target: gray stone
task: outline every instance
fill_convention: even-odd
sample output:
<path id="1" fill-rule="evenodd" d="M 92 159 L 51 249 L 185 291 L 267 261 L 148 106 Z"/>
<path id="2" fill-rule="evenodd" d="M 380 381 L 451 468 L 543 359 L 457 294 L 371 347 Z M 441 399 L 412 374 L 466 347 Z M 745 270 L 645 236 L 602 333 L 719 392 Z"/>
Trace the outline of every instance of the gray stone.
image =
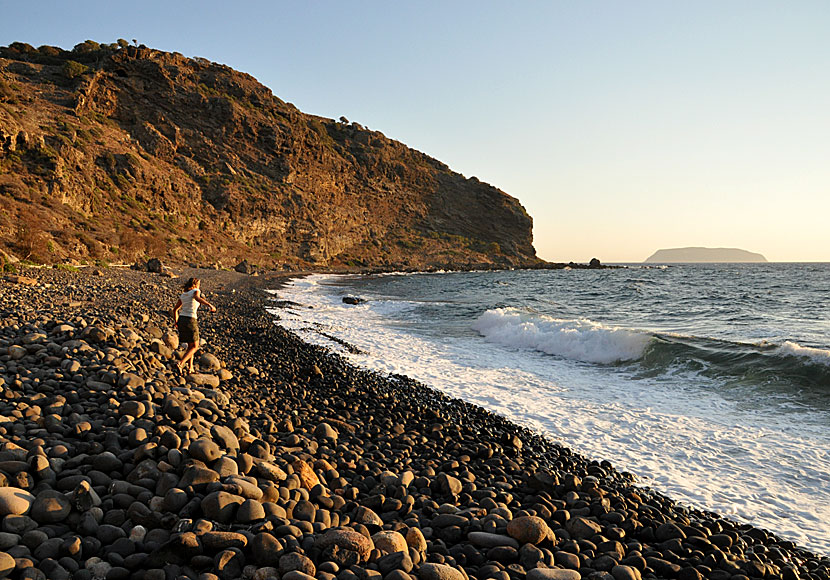
<path id="1" fill-rule="evenodd" d="M 374 547 L 374 545 L 371 539 L 351 529 L 331 529 L 316 539 L 315 546 L 322 551 L 331 546 L 337 546 L 342 549 L 353 551 L 358 555 L 361 561 L 367 561 Z"/>
<path id="2" fill-rule="evenodd" d="M 425 563 L 420 566 L 418 573 L 420 580 L 466 580 L 464 574 L 458 570 L 446 564 L 429 563 Z"/>
<path id="3" fill-rule="evenodd" d="M 526 580 L 581 580 L 581 575 L 578 571 L 554 568 L 536 568 L 527 572 Z"/>
<path id="4" fill-rule="evenodd" d="M 215 442 L 206 438 L 201 438 L 191 442 L 188 448 L 188 451 L 192 457 L 209 464 L 219 458 L 222 454 L 221 450 Z"/>
<path id="5" fill-rule="evenodd" d="M 238 438 L 230 428 L 220 425 L 216 425 L 211 428 L 211 435 L 214 441 L 224 449 L 230 451 L 235 451 L 239 450 L 240 446 Z"/>
<path id="6" fill-rule="evenodd" d="M 32 505 L 31 512 L 32 519 L 41 524 L 49 524 L 61 522 L 68 516 L 71 510 L 71 504 L 69 500 L 63 493 L 52 490 L 46 490 L 38 494 Z"/>
<path id="7" fill-rule="evenodd" d="M 507 526 L 507 533 L 512 537 L 522 544 L 529 543 L 536 544 L 547 538 L 550 533 L 550 530 L 546 522 L 541 518 L 534 516 L 522 516 L 514 519 L 509 522 Z"/>
<path id="8" fill-rule="evenodd" d="M 485 548 L 490 548 L 500 546 L 509 546 L 518 549 L 520 546 L 517 540 L 511 537 L 499 534 L 484 532 L 470 532 L 467 537 L 473 545 Z"/>
<path id="9" fill-rule="evenodd" d="M 640 571 L 630 566 L 622 565 L 616 565 L 611 569 L 611 573 L 615 580 L 643 580 Z"/>
<path id="10" fill-rule="evenodd" d="M 215 355 L 208 353 L 203 353 L 199 359 L 199 365 L 202 369 L 215 371 L 221 369 L 221 362 Z"/>
<path id="11" fill-rule="evenodd" d="M 461 492 L 463 485 L 462 487 L 461 481 L 454 477 L 442 472 L 437 476 L 437 481 L 440 492 L 445 495 L 457 495 Z"/>
<path id="12" fill-rule="evenodd" d="M 231 523 L 233 520 L 239 505 L 243 504 L 245 499 L 239 496 L 233 495 L 223 491 L 217 491 L 209 494 L 201 501 L 201 508 L 207 518 L 225 524 Z"/>
<path id="13" fill-rule="evenodd" d="M 309 557 L 299 553 L 294 552 L 283 555 L 279 560 L 279 571 L 284 577 L 288 572 L 297 571 L 301 572 L 312 577 L 316 574 L 316 567 Z"/>
<path id="14" fill-rule="evenodd" d="M 580 516 L 571 519 L 566 522 L 565 528 L 571 536 L 576 539 L 588 539 L 596 535 L 601 533 L 602 529 L 600 525 L 596 522 Z"/>

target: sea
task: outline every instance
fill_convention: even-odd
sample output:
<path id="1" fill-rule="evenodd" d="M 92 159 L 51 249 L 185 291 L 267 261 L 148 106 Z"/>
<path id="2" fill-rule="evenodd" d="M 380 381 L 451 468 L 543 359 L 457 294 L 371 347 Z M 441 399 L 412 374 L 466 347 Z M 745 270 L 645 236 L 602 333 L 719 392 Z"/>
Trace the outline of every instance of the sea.
<path id="1" fill-rule="evenodd" d="M 830 264 L 767 264 L 630 265 L 613 269 L 533 270 L 352 275 L 318 274 L 297 278 L 273 294 L 284 306 L 272 309 L 278 323 L 311 343 L 326 346 L 357 365 L 385 374 L 405 374 L 449 395 L 485 407 L 595 460 L 609 460 L 618 470 L 633 473 L 638 482 L 688 506 L 711 511 L 765 529 L 823 556 L 830 553 Z M 360 297 L 360 304 L 345 304 L 343 297 Z"/>

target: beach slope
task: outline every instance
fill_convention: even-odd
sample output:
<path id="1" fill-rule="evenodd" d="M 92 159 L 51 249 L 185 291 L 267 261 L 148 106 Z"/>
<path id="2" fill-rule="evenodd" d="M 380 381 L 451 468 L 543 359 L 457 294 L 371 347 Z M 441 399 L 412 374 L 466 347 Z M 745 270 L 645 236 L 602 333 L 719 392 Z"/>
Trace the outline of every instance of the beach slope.
<path id="1" fill-rule="evenodd" d="M 639 580 L 645 578 L 736 580 L 747 578 L 830 578 L 830 562 L 766 531 L 685 507 L 635 484 L 634 478 L 603 462 L 589 460 L 481 408 L 447 397 L 403 376 L 384 377 L 357 368 L 275 326 L 263 307 L 269 296 L 262 290 L 280 282 L 228 272 L 186 270 L 178 273 L 203 277 L 203 290 L 220 312 L 199 317 L 206 344 L 197 374 L 182 376 L 175 372 L 175 341 L 168 314 L 182 281 L 160 275 L 116 269 L 88 270 L 28 269 L 0 282 L 0 518 L 0 575 L 25 578 L 281 578 L 285 580 L 464 580 L 470 578 Z"/>

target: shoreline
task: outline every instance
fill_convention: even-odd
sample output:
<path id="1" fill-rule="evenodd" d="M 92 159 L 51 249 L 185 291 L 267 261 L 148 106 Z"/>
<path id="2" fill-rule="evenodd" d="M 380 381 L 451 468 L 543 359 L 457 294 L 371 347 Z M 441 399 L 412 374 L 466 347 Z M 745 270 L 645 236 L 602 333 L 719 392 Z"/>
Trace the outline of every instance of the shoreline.
<path id="1" fill-rule="evenodd" d="M 83 511 L 72 501 L 62 520 L 37 524 L 60 537 L 75 532 L 94 507 L 122 529 L 143 522 L 146 534 L 125 557 L 102 540 L 88 552 L 110 566 L 104 577 L 161 578 L 163 555 L 184 575 L 208 572 L 219 577 L 283 577 L 287 580 L 356 580 L 379 580 L 493 578 L 632 580 L 649 577 L 733 579 L 737 577 L 830 578 L 830 562 L 760 529 L 681 506 L 638 485 L 605 462 L 593 462 L 481 408 L 448 397 L 406 377 L 387 378 L 355 367 L 326 349 L 310 345 L 275 325 L 265 310 L 266 282 L 297 277 L 297 273 L 255 277 L 226 272 L 198 271 L 206 294 L 221 310 L 202 319 L 206 350 L 227 367 L 206 372 L 213 379 L 177 377 L 150 329 L 170 326 L 161 313 L 170 307 L 180 281 L 142 272 L 70 272 L 47 270 L 29 272 L 52 288 L 14 286 L 3 280 L 0 308 L 7 320 L 15 302 L 33 320 L 46 318 L 41 333 L 1 326 L 0 357 L 12 347 L 35 369 L 55 368 L 65 360 L 84 358 L 53 348 L 79 338 L 67 336 L 61 344 L 49 324 L 83 317 L 119 328 L 96 343 L 86 329 L 89 349 L 104 354 L 91 365 L 85 358 L 73 377 L 21 380 L 19 363 L 10 382 L 9 361 L 0 362 L 7 394 L 3 416 L 10 417 L 13 400 L 25 433 L 57 436 L 71 447 L 52 467 L 55 477 L 31 473 L 32 490 L 79 494 L 61 481 L 85 476 L 102 503 Z M 111 453 L 122 464 L 110 472 L 108 486 L 89 476 L 97 454 L 105 453 L 106 444 L 119 450 Z M 60 413 L 38 414 L 42 424 L 26 425 L 31 417 L 21 407 L 56 410 L 52 399 L 67 391 Z M 88 415 L 93 429 L 76 434 L 61 418 Z M 95 577 L 82 556 L 75 577 Z M 119 358 L 132 363 L 132 372 L 112 370 Z M 179 419 L 177 403 L 196 417 Z M 107 377 L 120 387 L 83 376 Z M 16 431 L 4 422 L 4 440 Z M 193 480 L 195 470 L 210 481 Z M 332 529 L 347 522 L 351 531 Z"/>

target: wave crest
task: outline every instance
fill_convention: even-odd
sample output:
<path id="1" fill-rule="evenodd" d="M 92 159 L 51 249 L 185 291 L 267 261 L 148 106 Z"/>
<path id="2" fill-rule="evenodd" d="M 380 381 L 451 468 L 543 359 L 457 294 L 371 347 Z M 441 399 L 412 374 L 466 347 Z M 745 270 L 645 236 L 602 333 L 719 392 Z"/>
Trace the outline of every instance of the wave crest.
<path id="1" fill-rule="evenodd" d="M 486 311 L 473 324 L 473 329 L 480 333 L 487 341 L 515 348 L 530 349 L 573 360 L 603 364 L 637 360 L 643 356 L 652 336 L 646 333 L 605 326 L 589 320 L 563 320 L 541 315 L 528 313 L 515 308 L 498 308 Z"/>

